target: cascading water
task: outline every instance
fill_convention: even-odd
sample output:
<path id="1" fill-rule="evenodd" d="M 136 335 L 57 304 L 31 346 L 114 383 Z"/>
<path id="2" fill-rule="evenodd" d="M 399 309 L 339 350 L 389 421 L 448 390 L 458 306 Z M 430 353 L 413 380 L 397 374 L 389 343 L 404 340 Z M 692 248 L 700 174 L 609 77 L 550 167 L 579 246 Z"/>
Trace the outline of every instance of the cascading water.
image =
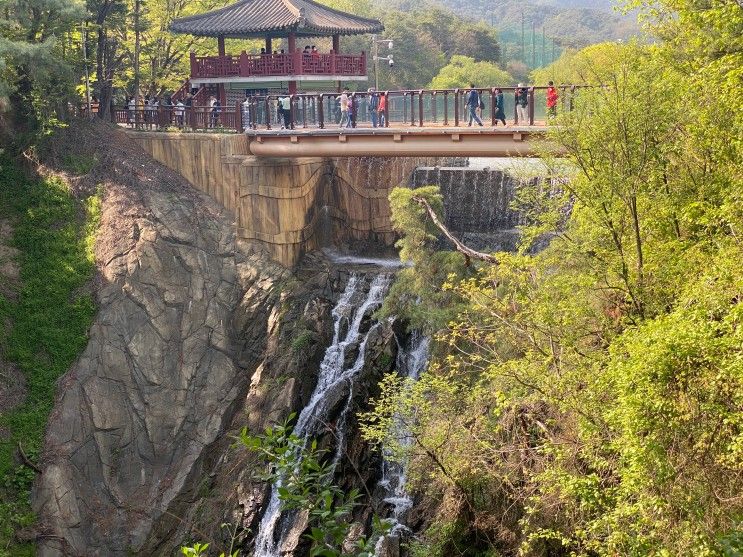
<path id="1" fill-rule="evenodd" d="M 309 402 L 299 415 L 293 432 L 307 443 L 312 437 L 316 436 L 329 420 L 328 414 L 344 396 L 348 397 L 338 420 L 339 425 L 336 429 L 336 445 L 332 463 L 336 465 L 344 451 L 345 439 L 344 423 L 351 406 L 355 379 L 363 367 L 367 342 L 371 333 L 378 325 L 374 325 L 365 333 L 360 332 L 364 317 L 381 305 L 392 280 L 392 274 L 378 274 L 368 284 L 364 277 L 353 274 L 332 312 L 334 323 L 334 336 L 321 364 L 317 384 Z M 255 542 L 254 557 L 280 557 L 286 536 L 292 531 L 293 522 L 298 517 L 293 513 L 282 514 L 277 483 L 273 486 L 268 505 L 261 521 Z M 353 345 L 358 345 L 358 354 L 349 367 L 346 361 L 346 350 Z M 364 294 L 367 283 L 368 291 Z"/>
<path id="2" fill-rule="evenodd" d="M 385 491 L 384 502 L 392 506 L 392 515 L 386 519 L 391 522 L 391 528 L 389 532 L 378 540 L 375 549 L 375 555 L 380 556 L 384 553 L 384 547 L 394 539 L 399 539 L 400 534 L 407 530 L 406 522 L 408 511 L 413 507 L 413 500 L 407 492 L 407 463 L 393 462 L 385 458 L 383 465 L 383 477 L 379 484 Z M 416 332 L 411 335 L 406 347 L 400 347 L 397 358 L 397 368 L 400 374 L 412 381 L 416 382 L 427 365 L 430 353 L 431 338 Z M 403 448 L 409 448 L 413 442 L 413 438 L 400 418 L 394 420 L 392 434 Z"/>

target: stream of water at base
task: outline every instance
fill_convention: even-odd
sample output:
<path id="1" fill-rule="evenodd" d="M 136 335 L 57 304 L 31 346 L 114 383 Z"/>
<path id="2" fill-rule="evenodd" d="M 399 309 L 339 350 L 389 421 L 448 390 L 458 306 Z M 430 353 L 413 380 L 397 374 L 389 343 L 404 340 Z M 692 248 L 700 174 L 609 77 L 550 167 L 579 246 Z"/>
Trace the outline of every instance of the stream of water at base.
<path id="1" fill-rule="evenodd" d="M 378 540 L 375 549 L 375 555 L 380 555 L 383 547 L 391 538 L 398 537 L 408 529 L 406 524 L 408 511 L 412 508 L 413 504 L 412 498 L 407 491 L 407 462 L 394 462 L 386 458 L 383 463 L 383 475 L 380 485 L 385 491 L 384 502 L 392 507 L 391 514 L 387 519 L 390 523 L 390 531 Z M 411 382 L 408 386 L 419 379 L 421 373 L 425 370 L 429 359 L 431 338 L 414 331 L 406 346 L 400 346 L 397 358 L 397 368 L 399 373 Z M 413 439 L 401 416 L 396 416 L 392 426 L 393 430 L 391 434 L 405 451 L 412 446 Z"/>
<path id="2" fill-rule="evenodd" d="M 377 274 L 369 284 L 363 275 L 351 275 L 345 289 L 332 312 L 334 323 L 334 336 L 321 364 L 317 384 L 309 402 L 300 413 L 293 432 L 306 443 L 319 432 L 328 420 L 327 414 L 338 400 L 338 389 L 348 389 L 346 405 L 338 419 L 337 436 L 333 464 L 337 463 L 343 453 L 346 433 L 343 426 L 350 408 L 354 390 L 354 380 L 363 367 L 367 342 L 371 333 L 379 324 L 372 325 L 366 333 L 361 332 L 363 318 L 381 305 L 392 281 L 392 274 Z M 255 543 L 254 557 L 280 557 L 287 536 L 292 530 L 293 521 L 297 518 L 296 513 L 282 513 L 278 490 L 280 483 L 273 484 L 268 505 L 260 523 Z M 349 367 L 346 361 L 346 349 L 353 345 L 358 345 L 358 355 Z"/>

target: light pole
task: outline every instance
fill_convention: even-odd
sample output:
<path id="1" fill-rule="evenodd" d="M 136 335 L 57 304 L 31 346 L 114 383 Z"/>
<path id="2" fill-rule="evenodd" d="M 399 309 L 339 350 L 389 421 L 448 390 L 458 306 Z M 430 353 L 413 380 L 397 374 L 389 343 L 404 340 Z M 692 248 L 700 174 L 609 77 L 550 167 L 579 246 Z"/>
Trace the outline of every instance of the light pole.
<path id="1" fill-rule="evenodd" d="M 379 88 L 378 82 L 379 66 L 378 64 L 379 60 L 387 60 L 391 68 L 394 64 L 392 53 L 384 57 L 380 57 L 378 52 L 380 43 L 386 43 L 389 50 L 393 48 L 393 39 L 378 39 L 376 35 L 372 35 L 374 68 L 375 74 L 375 89 Z"/>

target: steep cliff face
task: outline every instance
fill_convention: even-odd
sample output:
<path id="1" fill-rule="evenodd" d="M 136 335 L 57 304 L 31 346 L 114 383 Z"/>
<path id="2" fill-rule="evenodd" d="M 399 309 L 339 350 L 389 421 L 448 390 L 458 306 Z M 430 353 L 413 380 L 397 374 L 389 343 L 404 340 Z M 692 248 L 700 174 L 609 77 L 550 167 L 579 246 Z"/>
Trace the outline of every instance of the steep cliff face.
<path id="1" fill-rule="evenodd" d="M 35 488 L 34 506 L 41 519 L 40 555 L 123 555 L 140 550 L 154 522 L 189 482 L 195 465 L 233 417 L 235 402 L 246 390 L 252 370 L 244 369 L 254 358 L 279 307 L 275 284 L 286 277 L 286 271 L 255 256 L 243 257 L 237 249 L 230 220 L 214 202 L 190 188 L 181 178 L 155 164 L 120 134 L 114 138 L 105 130 L 96 154 L 100 162 L 89 178 L 104 185 L 102 220 L 96 251 L 100 274 L 97 294 L 100 308 L 90 333 L 90 342 L 77 363 L 60 381 L 58 398 L 48 426 L 42 473 Z M 236 315 L 251 324 L 235 329 Z"/>
<path id="2" fill-rule="evenodd" d="M 99 307 L 86 350 L 59 383 L 58 398 L 49 422 L 41 466 L 43 471 L 35 485 L 33 503 L 41 521 L 37 533 L 40 556 L 171 555 L 184 543 L 197 539 L 210 542 L 214 550 L 226 550 L 233 541 L 246 550 L 251 544 L 271 487 L 256 479 L 257 456 L 233 446 L 234 436 L 244 425 L 254 431 L 304 408 L 313 393 L 321 361 L 333 334 L 331 308 L 349 280 L 349 271 L 336 268 L 319 256 L 309 256 L 294 274 L 234 239 L 234 224 L 220 206 L 147 156 L 123 134 L 100 125 L 82 125 L 61 138 L 49 157 L 93 155 L 97 161 L 91 173 L 74 183 L 81 191 L 102 184 L 102 214 L 96 249 L 99 277 L 96 290 Z M 397 347 L 389 323 L 369 337 L 369 355 L 350 403 L 354 409 L 366 406 L 381 373 L 391 368 Z M 337 472 L 345 486 L 374 483 L 377 466 L 358 435 L 351 416 L 345 453 Z M 332 423 L 317 434 L 323 444 L 333 444 Z M 369 507 L 359 511 L 358 520 L 369 522 Z M 231 524 L 231 535 L 220 524 Z M 346 407 L 345 398 L 335 406 Z"/>

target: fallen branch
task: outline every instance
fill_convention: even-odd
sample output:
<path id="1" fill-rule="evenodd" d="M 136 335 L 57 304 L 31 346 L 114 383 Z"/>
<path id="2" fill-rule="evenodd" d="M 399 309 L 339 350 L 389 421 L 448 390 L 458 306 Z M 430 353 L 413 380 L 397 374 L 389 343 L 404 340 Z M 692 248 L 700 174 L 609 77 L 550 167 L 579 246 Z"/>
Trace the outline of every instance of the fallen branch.
<path id="1" fill-rule="evenodd" d="M 42 473 L 41 469 L 32 462 L 26 454 L 22 447 L 20 440 L 17 444 L 18 450 L 23 463 L 25 465 L 33 470 L 38 474 Z"/>
<path id="2" fill-rule="evenodd" d="M 475 259 L 487 262 L 493 264 L 498 264 L 497 258 L 492 255 L 474 250 L 465 245 L 454 236 L 441 222 L 435 212 L 426 199 L 418 196 L 413 196 L 413 200 L 423 207 L 424 207 L 432 221 L 441 231 L 454 245 L 457 251 L 463 254 L 466 259 L 466 265 L 470 266 L 470 259 Z"/>

